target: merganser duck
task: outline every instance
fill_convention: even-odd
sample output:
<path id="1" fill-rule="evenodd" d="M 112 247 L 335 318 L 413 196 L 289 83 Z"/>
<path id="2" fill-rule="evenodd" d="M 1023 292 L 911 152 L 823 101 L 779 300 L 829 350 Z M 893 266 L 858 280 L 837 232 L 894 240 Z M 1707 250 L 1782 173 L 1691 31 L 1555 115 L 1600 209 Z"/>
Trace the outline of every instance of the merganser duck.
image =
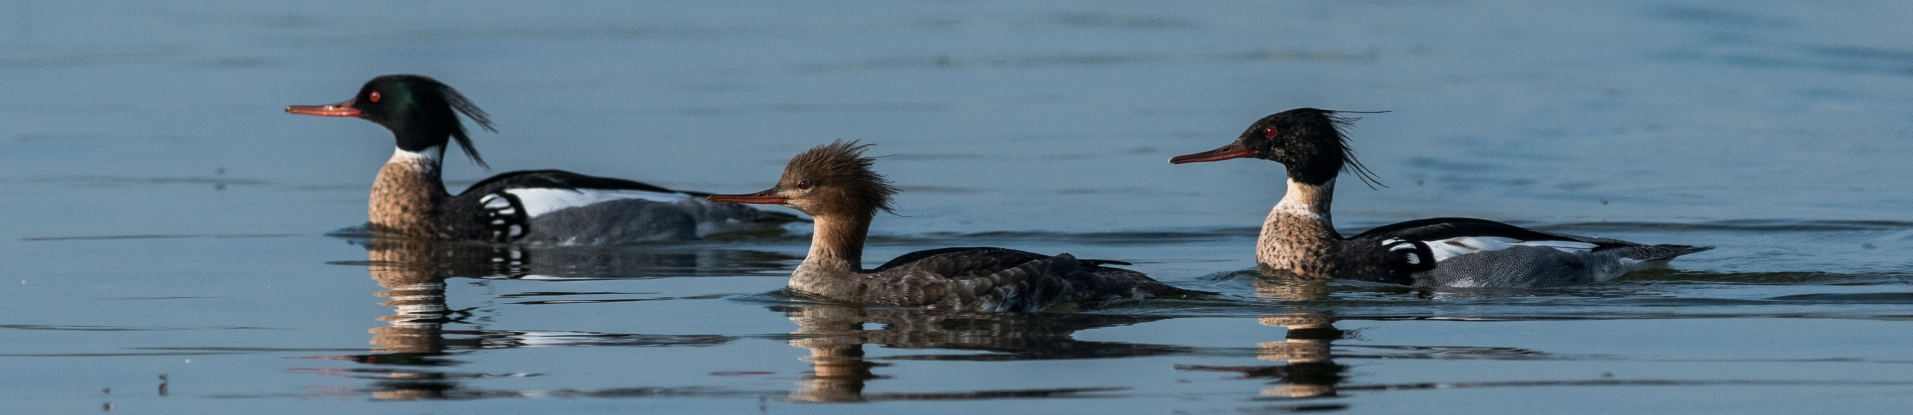
<path id="1" fill-rule="evenodd" d="M 862 250 L 871 221 L 878 211 L 892 212 L 891 196 L 898 190 L 871 168 L 874 160 L 862 154 L 871 145 L 838 141 L 802 152 L 789 161 L 776 187 L 753 194 L 708 196 L 709 201 L 785 205 L 812 216 L 814 231 L 809 253 L 789 279 L 789 288 L 831 300 L 863 304 L 994 312 L 1036 312 L 1067 303 L 1089 308 L 1108 300 L 1202 293 L 1170 287 L 1139 272 L 1106 266 L 1129 264 L 1116 261 L 1078 259 L 1068 253 L 1052 256 L 1002 248 L 972 247 L 934 249 L 905 254 L 874 269 L 862 269 Z"/>
<path id="2" fill-rule="evenodd" d="M 1252 124 L 1235 142 L 1214 150 L 1170 158 L 1172 165 L 1253 157 L 1282 163 L 1287 169 L 1287 192 L 1264 221 L 1255 255 L 1260 265 L 1310 278 L 1339 278 L 1431 287 L 1532 287 L 1608 281 L 1632 271 L 1663 267 L 1677 256 L 1709 250 L 1712 246 L 1648 245 L 1611 239 L 1547 233 L 1482 219 L 1454 218 L 1421 219 L 1379 227 L 1345 239 L 1332 227 L 1330 207 L 1335 181 L 1340 171 L 1349 170 L 1366 182 L 1373 182 L 1372 174 L 1355 158 L 1342 129 L 1356 120 L 1329 110 L 1300 108 L 1269 115 Z"/>
<path id="3" fill-rule="evenodd" d="M 334 117 L 358 117 L 383 125 L 395 134 L 397 149 L 375 178 L 368 209 L 371 230 L 429 239 L 568 244 L 597 244 L 694 239 L 714 233 L 770 230 L 801 219 L 795 215 L 703 200 L 706 193 L 679 191 L 629 180 L 590 176 L 556 170 L 519 171 L 500 174 L 474 184 L 458 195 L 449 194 L 441 179 L 442 158 L 449 141 L 455 139 L 473 161 L 487 168 L 456 114 L 460 112 L 487 130 L 495 131 L 486 113 L 452 87 L 421 75 L 401 74 L 376 77 L 365 84 L 354 98 L 337 104 L 316 106 L 296 105 L 285 108 L 287 113 Z"/>

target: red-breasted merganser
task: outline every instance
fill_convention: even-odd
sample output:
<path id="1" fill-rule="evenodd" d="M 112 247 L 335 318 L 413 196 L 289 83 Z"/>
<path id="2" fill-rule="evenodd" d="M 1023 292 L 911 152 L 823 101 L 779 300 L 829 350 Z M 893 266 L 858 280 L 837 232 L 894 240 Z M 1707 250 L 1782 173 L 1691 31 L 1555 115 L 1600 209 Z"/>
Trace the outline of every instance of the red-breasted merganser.
<path id="1" fill-rule="evenodd" d="M 1373 175 L 1355 159 L 1342 129 L 1356 120 L 1326 109 L 1300 108 L 1266 116 L 1249 127 L 1235 142 L 1211 151 L 1170 158 L 1172 165 L 1252 157 L 1279 162 L 1287 167 L 1287 192 L 1265 220 L 1255 254 L 1260 265 L 1310 278 L 1338 278 L 1434 287 L 1531 287 L 1607 281 L 1632 271 L 1663 267 L 1676 256 L 1709 250 L 1711 246 L 1647 245 L 1611 239 L 1547 233 L 1481 219 L 1457 218 L 1423 219 L 1383 226 L 1345 239 L 1332 226 L 1329 207 L 1337 174 L 1348 169 L 1367 182 Z"/>
<path id="2" fill-rule="evenodd" d="M 933 249 L 905 254 L 874 269 L 862 269 L 861 253 L 871 221 L 878 211 L 891 211 L 891 197 L 898 190 L 872 169 L 873 159 L 862 155 L 870 145 L 838 141 L 803 152 L 789 161 L 776 187 L 754 194 L 709 196 L 712 201 L 785 205 L 812 216 L 814 231 L 809 253 L 788 282 L 792 289 L 836 301 L 864 304 L 997 312 L 1039 312 L 1058 305 L 1094 306 L 1106 300 L 1201 293 L 1167 286 L 1138 272 L 1106 266 L 1125 262 L 1079 259 L 1067 254 L 1052 256 L 1000 248 L 974 247 Z"/>
<path id="3" fill-rule="evenodd" d="M 359 117 L 379 124 L 394 132 L 397 147 L 394 155 L 381 169 L 372 188 L 369 210 L 371 230 L 432 239 L 565 244 L 596 244 L 693 239 L 714 233 L 770 230 L 800 219 L 796 215 L 704 200 L 705 193 L 678 191 L 629 180 L 582 175 L 558 170 L 519 171 L 500 174 L 474 184 L 458 195 L 449 194 L 441 179 L 442 158 L 449 141 L 455 139 L 473 161 L 485 167 L 457 115 L 461 113 L 488 130 L 495 131 L 486 114 L 456 90 L 436 80 L 420 75 L 400 74 L 377 77 L 366 83 L 353 99 L 333 105 L 286 107 L 287 113 L 334 117 Z"/>

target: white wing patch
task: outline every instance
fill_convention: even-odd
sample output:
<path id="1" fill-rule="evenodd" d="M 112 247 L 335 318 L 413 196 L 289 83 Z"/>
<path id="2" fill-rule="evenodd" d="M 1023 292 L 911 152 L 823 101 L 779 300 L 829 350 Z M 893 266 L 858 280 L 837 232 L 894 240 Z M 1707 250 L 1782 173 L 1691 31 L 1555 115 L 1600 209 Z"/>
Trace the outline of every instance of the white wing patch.
<path id="1" fill-rule="evenodd" d="M 1417 253 L 1415 244 L 1414 244 L 1399 238 L 1390 238 L 1382 241 L 1382 246 L 1387 246 L 1390 253 L 1398 253 L 1403 251 L 1407 251 L 1405 262 L 1412 265 L 1417 265 L 1421 264 L 1421 258 Z"/>
<path id="2" fill-rule="evenodd" d="M 1436 263 L 1452 257 L 1480 252 L 1501 250 L 1516 246 L 1528 246 L 1553 248 L 1564 252 L 1577 254 L 1589 252 L 1598 245 L 1583 242 L 1546 240 L 1538 241 L 1527 241 L 1504 237 L 1459 237 L 1426 242 L 1433 252 Z"/>
<path id="3" fill-rule="evenodd" d="M 526 218 L 535 217 L 558 210 L 617 200 L 636 199 L 667 203 L 677 202 L 692 199 L 691 195 L 682 193 L 633 190 L 610 190 L 535 188 L 519 188 L 504 190 L 518 197 L 525 209 Z"/>

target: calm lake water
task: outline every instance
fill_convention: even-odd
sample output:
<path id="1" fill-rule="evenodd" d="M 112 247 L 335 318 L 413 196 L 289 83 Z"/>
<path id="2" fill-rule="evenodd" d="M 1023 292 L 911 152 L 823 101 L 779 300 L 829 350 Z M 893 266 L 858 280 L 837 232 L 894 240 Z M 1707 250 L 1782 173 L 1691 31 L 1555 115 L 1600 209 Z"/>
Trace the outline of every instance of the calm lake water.
<path id="1" fill-rule="evenodd" d="M 1286 413 L 1872 413 L 1904 411 L 1913 394 L 1913 113 L 1913 3 L 1892 1 L 1596 2 L 1573 4 L 1480 1 L 1132 2 L 469 2 L 29 1 L 8 4 L 0 28 L 0 273 L 0 413 Z M 340 102 L 376 74 L 425 73 L 457 87 L 491 113 L 501 132 L 474 137 L 497 171 L 553 167 L 695 190 L 741 193 L 769 187 L 790 154 L 838 138 L 875 142 L 879 169 L 904 188 L 898 214 L 879 218 L 867 259 L 944 246 L 992 245 L 1125 261 L 1171 284 L 1225 293 L 1213 299 L 1149 302 L 1075 314 L 983 315 L 837 306 L 795 300 L 779 291 L 808 244 L 804 226 L 778 236 L 639 246 L 530 248 L 376 240 L 343 229 L 363 223 L 371 178 L 392 149 L 390 134 L 369 122 L 284 115 L 284 105 Z M 1255 227 L 1282 191 L 1282 166 L 1261 160 L 1170 166 L 1167 157 L 1221 146 L 1265 114 L 1303 106 L 1375 111 L 1350 130 L 1355 148 L 1388 187 L 1342 186 L 1335 213 L 1346 233 L 1414 217 L 1469 216 L 1631 241 L 1719 246 L 1660 270 L 1600 285 L 1545 290 L 1436 290 L 1260 277 L 1251 268 Z M 454 189 L 493 174 L 457 157 L 446 164 Z"/>

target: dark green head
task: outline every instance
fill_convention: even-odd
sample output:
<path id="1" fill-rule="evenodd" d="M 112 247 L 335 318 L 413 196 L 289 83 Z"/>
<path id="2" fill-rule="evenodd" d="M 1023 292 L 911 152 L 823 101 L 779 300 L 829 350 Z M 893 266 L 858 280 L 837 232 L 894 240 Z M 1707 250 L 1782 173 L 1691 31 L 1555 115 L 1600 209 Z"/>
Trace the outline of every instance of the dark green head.
<path id="1" fill-rule="evenodd" d="M 1298 108 L 1270 115 L 1255 122 L 1232 143 L 1211 151 L 1174 157 L 1169 161 L 1174 164 L 1215 161 L 1251 157 L 1274 161 L 1286 166 L 1289 178 L 1297 182 L 1312 185 L 1323 185 L 1334 179 L 1344 168 L 1354 173 L 1366 183 L 1378 185 L 1370 171 L 1357 160 L 1342 129 L 1358 119 L 1337 115 L 1337 111 L 1309 108 Z"/>
<path id="2" fill-rule="evenodd" d="M 377 77 L 367 82 L 352 99 L 337 104 L 317 106 L 296 105 L 285 108 L 288 113 L 336 117 L 356 117 L 366 119 L 384 126 L 394 132 L 398 149 L 416 152 L 447 145 L 448 141 L 455 140 L 480 167 L 486 165 L 472 144 L 466 130 L 457 115 L 462 113 L 487 130 L 495 132 L 486 113 L 453 88 L 429 77 L 409 74 L 396 74 Z"/>

